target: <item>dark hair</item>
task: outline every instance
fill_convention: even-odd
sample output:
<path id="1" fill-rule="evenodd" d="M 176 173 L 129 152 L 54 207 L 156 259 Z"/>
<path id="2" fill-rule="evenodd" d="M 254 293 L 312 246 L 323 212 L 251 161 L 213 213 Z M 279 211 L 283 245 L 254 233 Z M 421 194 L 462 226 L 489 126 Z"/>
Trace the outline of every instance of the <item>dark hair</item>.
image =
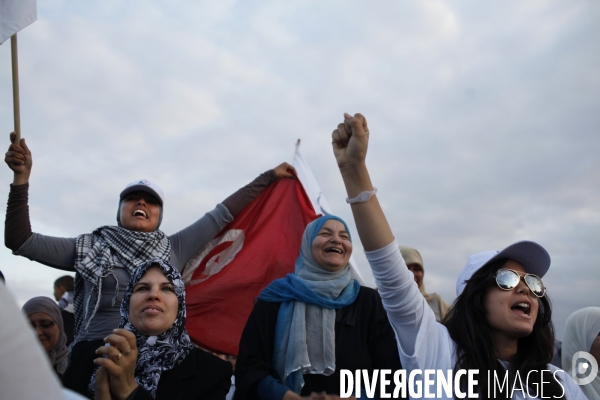
<path id="1" fill-rule="evenodd" d="M 453 304 L 449 312 L 442 321 L 456 345 L 457 357 L 455 372 L 460 369 L 479 369 L 478 383 L 480 398 L 493 398 L 495 393 L 491 391 L 494 383 L 492 376 L 495 370 L 501 381 L 505 374 L 505 370 L 496 357 L 493 344 L 491 328 L 488 323 L 484 303 L 485 296 L 490 288 L 496 285 L 495 274 L 509 260 L 499 259 L 481 268 L 468 280 L 463 291 Z M 554 329 L 551 319 L 552 309 L 547 293 L 544 297 L 538 298 L 539 308 L 536 320 L 531 334 L 518 339 L 518 350 L 508 369 L 508 383 L 499 394 L 509 399 L 513 383 L 518 372 L 524 387 L 527 378 L 531 390 L 543 390 L 544 395 L 556 398 L 564 398 L 564 390 L 554 378 L 546 376 L 543 380 L 541 372 L 528 375 L 529 371 L 536 371 L 548 370 L 548 365 L 553 358 Z M 491 382 L 488 382 L 488 371 L 490 371 Z M 466 387 L 466 378 L 460 384 Z M 491 393 L 486 393 L 489 387 Z"/>
<path id="2" fill-rule="evenodd" d="M 74 291 L 74 279 L 72 276 L 66 275 L 59 278 L 54 282 L 54 286 L 56 287 L 63 286 L 67 292 L 71 292 Z"/>

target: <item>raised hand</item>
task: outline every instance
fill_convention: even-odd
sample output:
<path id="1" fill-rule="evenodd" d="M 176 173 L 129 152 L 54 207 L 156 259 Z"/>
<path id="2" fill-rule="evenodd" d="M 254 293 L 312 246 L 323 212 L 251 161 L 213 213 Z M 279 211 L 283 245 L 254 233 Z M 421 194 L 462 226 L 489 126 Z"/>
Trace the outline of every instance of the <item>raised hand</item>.
<path id="1" fill-rule="evenodd" d="M 332 134 L 332 144 L 335 157 L 340 169 L 357 164 L 364 163 L 366 156 L 368 146 L 369 132 L 366 119 L 362 114 L 358 113 L 353 116 L 345 113 L 343 122 L 339 124 Z"/>
<path id="2" fill-rule="evenodd" d="M 110 392 L 115 399 L 124 400 L 136 389 L 137 385 L 134 375 L 138 354 L 135 335 L 130 331 L 123 329 L 116 329 L 104 339 L 105 343 L 110 343 L 110 346 L 102 346 L 96 350 L 96 354 L 101 355 L 107 355 L 107 357 L 99 357 L 94 360 L 94 364 L 99 365 L 108 373 L 110 385 Z"/>
<path id="3" fill-rule="evenodd" d="M 277 178 L 296 178 L 296 171 L 294 167 L 286 162 L 283 162 L 283 163 L 274 168 L 275 173 Z"/>
<path id="4" fill-rule="evenodd" d="M 333 131 L 332 138 L 334 154 L 339 167 L 349 200 L 353 199 L 364 192 L 371 192 L 374 188 L 365 161 L 369 138 L 369 132 L 365 117 L 357 113 L 353 117 L 348 114 L 344 114 L 344 121 Z M 378 201 L 377 196 L 372 196 L 363 202 L 355 202 L 351 204 L 352 211 L 358 232 L 365 251 L 371 251 L 380 249 L 392 242 L 394 238 L 388 223 Z"/>
<path id="5" fill-rule="evenodd" d="M 14 173 L 14 177 L 13 184 L 17 185 L 24 184 L 28 182 L 32 167 L 32 157 L 31 152 L 26 144 L 25 139 L 21 139 L 20 143 L 15 143 L 16 134 L 13 131 L 10 135 L 11 144 L 5 156 L 5 161 L 8 166 Z"/>

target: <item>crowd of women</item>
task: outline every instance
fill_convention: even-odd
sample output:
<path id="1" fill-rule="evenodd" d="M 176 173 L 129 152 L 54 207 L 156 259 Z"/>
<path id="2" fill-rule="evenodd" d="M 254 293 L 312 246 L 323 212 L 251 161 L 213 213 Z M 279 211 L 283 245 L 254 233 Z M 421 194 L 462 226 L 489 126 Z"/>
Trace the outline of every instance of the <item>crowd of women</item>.
<path id="1" fill-rule="evenodd" d="M 353 247 L 349 229 L 342 219 L 327 215 L 307 224 L 294 273 L 270 283 L 258 297 L 241 337 L 235 376 L 235 399 L 336 399 L 340 393 L 340 370 L 447 370 L 472 369 L 507 374 L 509 383 L 527 375 L 526 386 L 538 388 L 535 392 L 502 388 L 497 396 L 508 398 L 550 397 L 571 399 L 600 398 L 600 377 L 580 388 L 567 372 L 543 376 L 531 371 L 561 372 L 549 364 L 555 347 L 551 303 L 542 279 L 550 267 L 550 255 L 540 244 L 523 240 L 500 250 L 473 254 L 457 279 L 457 300 L 449 307 L 439 296 L 427 294 L 422 283 L 423 266 L 418 251 L 398 246 L 377 197 L 365 163 L 370 133 L 364 116 L 347 114 L 332 134 L 333 150 L 348 196 L 358 234 L 377 283 L 378 291 L 362 286 L 353 278 L 348 263 Z M 117 226 L 104 226 L 75 238 L 55 238 L 32 232 L 29 220 L 28 184 L 32 166 L 31 153 L 23 139 L 16 144 L 13 136 L 5 160 L 14 173 L 6 215 L 5 243 L 14 253 L 55 268 L 75 272 L 75 336 L 68 352 L 59 309 L 53 300 L 37 296 L 22 307 L 63 385 L 87 397 L 105 399 L 224 399 L 230 389 L 232 365 L 194 346 L 185 329 L 185 293 L 180 271 L 188 259 L 208 242 L 266 187 L 278 179 L 295 177 L 293 167 L 285 163 L 259 176 L 190 226 L 169 237 L 160 230 L 165 196 L 157 185 L 147 180 L 134 181 L 121 192 L 117 212 Z M 600 360 L 600 308 L 590 307 L 570 317 L 562 348 L 564 369 L 572 369 L 573 354 L 583 350 Z M 480 398 L 490 398 L 488 375 L 482 372 L 475 388 Z M 466 388 L 465 378 L 459 384 Z"/>

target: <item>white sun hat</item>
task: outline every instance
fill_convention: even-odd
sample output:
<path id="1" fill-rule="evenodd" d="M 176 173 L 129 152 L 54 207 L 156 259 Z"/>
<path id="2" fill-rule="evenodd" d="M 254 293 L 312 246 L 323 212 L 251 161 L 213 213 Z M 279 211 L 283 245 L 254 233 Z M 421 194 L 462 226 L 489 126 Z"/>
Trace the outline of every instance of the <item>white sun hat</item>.
<path id="1" fill-rule="evenodd" d="M 531 241 L 520 241 L 512 244 L 500 251 L 496 250 L 480 252 L 470 256 L 465 266 L 459 274 L 456 283 L 456 293 L 458 297 L 461 294 L 467 282 L 472 276 L 477 271 L 484 266 L 498 259 L 510 259 L 518 262 L 523 265 L 528 273 L 543 277 L 548 270 L 551 262 L 549 253 L 540 245 Z"/>
<path id="2" fill-rule="evenodd" d="M 163 206 L 164 200 L 164 195 L 162 189 L 157 185 L 149 180 L 145 179 L 143 179 L 130 182 L 120 194 L 120 199 L 122 199 L 129 194 L 136 191 L 141 191 L 149 193 L 155 196 L 159 202 L 161 207 Z"/>

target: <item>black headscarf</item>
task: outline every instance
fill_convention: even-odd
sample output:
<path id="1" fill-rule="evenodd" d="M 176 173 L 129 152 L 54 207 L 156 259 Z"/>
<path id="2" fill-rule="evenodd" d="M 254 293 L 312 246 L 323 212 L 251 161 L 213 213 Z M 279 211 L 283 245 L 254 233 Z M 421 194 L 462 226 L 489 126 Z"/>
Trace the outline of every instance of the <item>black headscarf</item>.
<path id="1" fill-rule="evenodd" d="M 135 333 L 138 352 L 138 357 L 135 372 L 135 378 L 137 383 L 151 394 L 155 399 L 157 388 L 162 372 L 173 369 L 183 361 L 194 347 L 185 328 L 186 316 L 184 283 L 178 270 L 163 260 L 153 260 L 141 264 L 130 278 L 120 309 L 121 317 L 119 327 Z M 166 277 L 173 285 L 178 301 L 178 313 L 172 326 L 159 336 L 147 336 L 140 333 L 131 323 L 129 313 L 130 300 L 134 286 L 152 266 L 158 266 Z M 93 374 L 89 387 L 92 394 L 95 381 Z"/>

